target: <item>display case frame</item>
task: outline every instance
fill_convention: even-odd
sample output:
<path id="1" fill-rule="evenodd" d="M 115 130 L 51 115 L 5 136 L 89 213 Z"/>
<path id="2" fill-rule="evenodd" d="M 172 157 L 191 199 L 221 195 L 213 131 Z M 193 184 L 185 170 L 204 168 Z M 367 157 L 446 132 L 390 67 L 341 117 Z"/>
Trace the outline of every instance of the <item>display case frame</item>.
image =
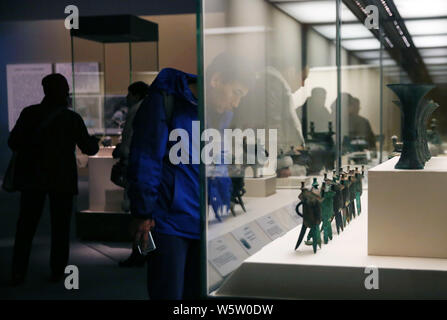
<path id="1" fill-rule="evenodd" d="M 95 90 L 88 90 L 87 94 L 99 96 L 100 100 L 100 105 L 98 109 L 98 120 L 100 124 L 88 127 L 91 133 L 104 136 L 120 135 L 120 124 L 124 123 L 124 119 L 110 125 L 111 119 L 106 120 L 111 111 L 114 115 L 119 108 L 120 103 L 125 108 L 125 97 L 127 93 L 127 86 L 135 81 L 142 80 L 150 84 L 159 72 L 159 41 L 158 24 L 136 16 L 124 15 L 96 16 L 79 17 L 79 28 L 70 30 L 71 40 L 71 79 L 69 80 L 72 84 L 72 106 L 75 111 L 79 111 L 81 106 L 77 100 L 77 95 L 87 93 L 78 89 L 82 73 L 78 70 L 84 65 L 94 65 L 96 69 L 91 72 L 91 77 L 96 77 Z M 117 74 L 113 69 L 128 68 L 127 75 L 128 81 L 121 81 L 122 73 Z M 117 105 L 112 105 L 112 111 L 108 110 L 114 98 Z M 94 62 L 88 61 L 92 58 L 99 60 Z M 120 97 L 120 102 L 115 98 Z M 123 62 L 122 58 L 128 61 Z"/>
<path id="2" fill-rule="evenodd" d="M 244 244 L 238 240 L 237 229 L 245 226 L 251 228 L 251 233 L 268 237 L 268 232 L 258 219 L 268 217 L 276 221 L 276 225 L 284 227 L 281 239 L 292 238 L 288 232 L 301 223 L 297 220 L 291 221 L 299 192 L 297 192 L 281 205 L 263 213 L 264 217 L 249 219 L 240 211 L 238 216 L 229 218 L 228 228 L 215 226 L 212 212 L 209 205 L 207 166 L 201 162 L 201 200 L 203 257 L 202 262 L 202 281 L 203 295 L 207 297 L 216 296 L 225 297 L 300 298 L 318 297 L 318 292 L 310 290 L 309 295 L 292 293 L 294 289 L 286 290 L 281 283 L 287 282 L 287 278 L 272 274 L 277 270 L 293 269 L 292 262 L 276 263 L 257 252 L 254 257 L 244 249 Z M 343 26 L 357 20 L 345 20 L 346 7 L 352 11 L 354 19 L 365 19 L 366 13 L 359 8 L 373 1 L 361 1 L 354 5 L 348 1 L 336 0 L 334 8 L 336 17 L 333 24 L 325 23 L 334 27 L 335 32 L 333 52 L 335 63 L 329 67 L 317 69 L 323 73 L 328 70 L 335 78 L 335 135 L 334 140 L 336 153 L 335 166 L 337 172 L 341 169 L 346 170 L 349 163 L 344 146 L 343 135 L 350 129 L 343 114 L 346 107 L 346 101 L 343 97 L 344 90 L 349 87 L 344 80 L 350 77 L 354 78 L 363 73 L 367 75 L 358 85 L 366 87 L 370 85 L 369 80 L 375 81 L 371 95 L 377 98 L 374 111 L 378 115 L 372 122 L 377 134 L 375 144 L 377 148 L 373 156 L 375 160 L 369 167 L 385 162 L 390 149 L 389 137 L 392 130 L 401 135 L 399 115 L 388 106 L 395 96 L 386 91 L 385 84 L 391 81 L 403 82 L 408 81 L 425 81 L 426 77 L 415 73 L 407 80 L 405 73 L 408 66 L 398 57 L 404 46 L 393 48 L 390 44 L 390 37 L 395 44 L 399 39 L 392 38 L 395 30 L 390 29 L 390 19 L 386 17 L 385 7 L 380 7 L 381 18 L 378 30 L 371 30 L 371 37 L 375 42 L 374 47 L 378 54 L 378 65 L 370 65 L 356 55 L 351 56 L 346 49 L 344 41 L 357 40 L 343 37 Z M 200 107 L 201 133 L 208 127 L 207 78 L 207 66 L 212 64 L 210 56 L 216 56 L 215 52 L 226 48 L 231 43 L 244 47 L 243 34 L 268 32 L 270 25 L 252 24 L 266 5 L 274 6 L 285 1 L 241 1 L 237 4 L 230 0 L 219 4 L 212 0 L 198 1 L 197 19 L 199 79 L 204 79 L 200 84 Z M 393 284 L 401 285 L 402 290 L 389 287 L 383 293 L 383 297 L 421 297 L 431 286 L 425 286 L 420 275 L 425 271 L 433 272 L 432 276 L 440 280 L 447 269 L 445 262 L 419 261 L 410 258 L 399 267 L 394 263 L 380 265 L 385 271 L 387 279 L 395 277 L 400 279 Z M 302 272 L 310 273 L 309 278 L 323 291 L 325 287 L 324 281 L 332 281 L 328 278 L 317 280 L 316 275 L 330 271 L 331 267 L 336 268 L 344 277 L 353 271 L 357 281 L 362 278 L 361 274 L 369 266 L 363 264 L 352 266 L 334 263 L 314 265 L 310 258 L 304 269 L 297 266 Z M 358 295 L 360 291 L 338 291 L 339 297 L 353 298 L 357 297 L 368 298 L 379 297 L 372 291 Z M 390 55 L 395 59 L 399 73 L 393 77 L 388 75 L 389 66 L 384 62 Z M 269 253 L 281 241 L 276 238 L 269 238 L 261 247 L 267 248 L 258 250 Z M 224 257 L 233 260 L 235 273 L 230 272 L 221 265 L 216 265 L 216 261 L 222 262 Z M 302 115 L 302 127 L 306 136 L 308 126 L 309 108 L 304 105 Z M 414 277 L 417 287 L 414 291 L 404 292 L 409 286 L 401 277 Z M 267 203 L 257 206 L 253 197 L 246 200 L 249 206 L 262 210 L 270 207 Z M 305 68 L 310 59 L 305 45 L 300 49 L 304 53 L 301 67 Z M 256 278 L 271 277 L 265 284 L 272 286 L 261 291 L 262 284 Z M 302 44 L 306 43 L 308 34 L 303 30 L 311 28 L 311 24 L 303 24 Z M 420 267 L 404 275 L 404 270 L 413 262 Z M 244 7 L 241 2 L 252 3 L 252 11 L 237 10 Z M 337 292 L 329 290 L 320 297 L 337 297 Z M 291 281 L 307 287 L 312 286 L 312 281 Z M 293 18 L 290 12 L 286 12 L 279 6 L 275 8 L 287 16 L 283 19 Z M 258 48 L 261 55 L 268 50 L 268 45 Z M 266 266 L 259 265 L 259 273 L 254 270 L 261 259 Z M 436 290 L 426 296 L 440 296 L 440 291 Z M 364 181 L 364 190 L 367 191 L 367 172 Z M 359 68 L 351 67 L 353 61 L 357 61 Z M 367 208 L 366 191 L 362 200 Z M 214 38 L 217 34 L 222 34 L 222 40 Z M 364 227 L 365 215 L 359 223 Z M 280 198 L 285 194 L 281 191 L 276 195 Z M 221 256 L 216 256 L 216 250 L 221 250 Z M 380 264 L 385 260 L 372 259 Z M 269 200 L 275 202 L 274 196 L 269 196 Z M 242 17 L 248 18 L 242 21 L 237 19 Z M 272 294 L 265 293 L 271 288 Z M 270 58 L 267 53 L 265 62 Z M 250 12 L 250 17 L 246 16 L 246 12 Z M 236 223 L 236 218 L 243 222 Z M 239 36 L 241 41 L 234 40 Z M 354 256 L 361 251 L 355 251 Z M 294 276 L 300 276 L 295 271 Z M 322 180 L 318 177 L 320 185 Z M 248 3 L 245 8 L 250 8 Z"/>

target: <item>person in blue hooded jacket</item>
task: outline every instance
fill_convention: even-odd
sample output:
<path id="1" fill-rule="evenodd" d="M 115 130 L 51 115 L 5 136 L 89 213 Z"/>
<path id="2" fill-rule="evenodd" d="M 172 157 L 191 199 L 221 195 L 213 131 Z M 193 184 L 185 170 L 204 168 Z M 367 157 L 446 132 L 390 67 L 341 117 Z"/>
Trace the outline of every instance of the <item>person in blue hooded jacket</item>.
<path id="1" fill-rule="evenodd" d="M 148 254 L 148 273 L 147 282 L 149 297 L 153 299 L 191 299 L 200 297 L 200 267 L 201 263 L 200 242 L 201 232 L 199 164 L 192 164 L 193 146 L 200 142 L 192 142 L 193 121 L 198 121 L 197 76 L 167 67 L 161 71 L 150 87 L 149 93 L 141 105 L 133 123 L 134 133 L 130 150 L 128 175 L 131 210 L 133 217 L 132 230 L 136 244 L 147 242 L 149 229 L 151 230 L 157 249 Z M 239 78 L 243 65 L 232 60 L 229 54 L 222 54 L 215 58 L 207 70 L 206 94 L 207 126 L 223 130 L 231 120 L 233 108 L 239 107 L 240 99 L 248 92 L 248 76 Z M 231 184 L 229 177 L 223 176 L 209 179 L 208 194 L 210 204 L 216 209 L 222 206 L 229 207 Z M 177 141 L 169 141 L 169 133 L 175 129 L 183 129 L 188 133 L 189 145 L 189 162 L 173 164 L 169 157 L 169 150 Z M 167 105 L 168 98 L 172 99 L 169 109 Z"/>

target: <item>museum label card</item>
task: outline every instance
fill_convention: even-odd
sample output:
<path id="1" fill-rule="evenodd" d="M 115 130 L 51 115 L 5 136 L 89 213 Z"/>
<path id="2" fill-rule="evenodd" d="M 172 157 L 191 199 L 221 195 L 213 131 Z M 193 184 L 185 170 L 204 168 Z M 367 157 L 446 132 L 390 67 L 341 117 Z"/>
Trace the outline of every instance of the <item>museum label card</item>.
<path id="1" fill-rule="evenodd" d="M 249 224 L 247 224 L 233 231 L 232 234 L 240 244 L 245 251 L 250 255 L 255 253 L 260 250 L 263 246 L 267 244 L 268 242 L 266 238 L 259 234 L 259 232 L 263 233 L 259 228 L 255 226 L 254 227 Z"/>
<path id="2" fill-rule="evenodd" d="M 212 264 L 223 278 L 239 267 L 242 261 L 233 251 L 230 244 L 229 245 L 228 240 L 223 236 L 208 242 L 208 261 Z"/>
<path id="3" fill-rule="evenodd" d="M 273 240 L 283 235 L 284 235 L 285 232 L 283 228 L 278 222 L 272 215 L 267 215 L 256 220 L 263 231 Z"/>

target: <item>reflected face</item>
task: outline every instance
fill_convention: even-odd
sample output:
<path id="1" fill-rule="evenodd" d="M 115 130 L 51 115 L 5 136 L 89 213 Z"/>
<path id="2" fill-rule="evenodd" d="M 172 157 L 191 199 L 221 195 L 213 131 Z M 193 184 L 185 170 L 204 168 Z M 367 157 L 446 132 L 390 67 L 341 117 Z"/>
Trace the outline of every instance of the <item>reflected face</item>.
<path id="1" fill-rule="evenodd" d="M 358 115 L 359 113 L 359 109 L 360 111 L 359 105 L 358 105 L 354 103 L 355 104 L 350 104 L 348 107 L 348 113 L 352 115 Z"/>
<path id="2" fill-rule="evenodd" d="M 311 94 L 312 104 L 318 106 L 318 107 L 323 106 L 325 105 L 326 99 L 326 92 L 324 89 L 318 88 L 314 88 Z"/>
<path id="3" fill-rule="evenodd" d="M 236 80 L 236 81 L 227 82 L 223 82 L 219 74 L 217 74 L 212 76 L 208 93 L 207 97 L 209 102 L 217 113 L 221 114 L 228 111 L 231 111 L 239 106 L 241 100 L 248 92 L 248 88 L 244 85 Z"/>

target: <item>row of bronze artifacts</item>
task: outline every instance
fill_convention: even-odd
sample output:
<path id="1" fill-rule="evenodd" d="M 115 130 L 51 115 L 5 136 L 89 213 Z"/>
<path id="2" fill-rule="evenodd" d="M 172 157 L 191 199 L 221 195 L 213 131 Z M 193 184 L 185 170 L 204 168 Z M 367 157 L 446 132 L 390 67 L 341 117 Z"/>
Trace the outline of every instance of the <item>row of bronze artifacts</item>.
<path id="1" fill-rule="evenodd" d="M 342 169 L 337 173 L 334 169 L 332 179 L 329 180 L 326 173 L 320 188 L 316 178 L 315 177 L 310 189 L 306 187 L 303 181 L 299 198 L 300 202 L 296 206 L 296 213 L 303 218 L 303 224 L 295 247 L 295 251 L 299 247 L 303 240 L 307 230 L 309 228 L 306 244 L 312 246 L 315 254 L 317 250 L 317 246 L 321 248 L 321 233 L 323 233 L 323 240 L 326 245 L 333 237 L 331 224 L 334 219 L 338 235 L 356 216 L 361 215 L 361 198 L 363 186 L 362 181 L 364 177 L 364 166 L 361 173 L 357 167 L 352 171 L 348 165 L 346 173 Z M 299 210 L 302 206 L 302 212 Z"/>

